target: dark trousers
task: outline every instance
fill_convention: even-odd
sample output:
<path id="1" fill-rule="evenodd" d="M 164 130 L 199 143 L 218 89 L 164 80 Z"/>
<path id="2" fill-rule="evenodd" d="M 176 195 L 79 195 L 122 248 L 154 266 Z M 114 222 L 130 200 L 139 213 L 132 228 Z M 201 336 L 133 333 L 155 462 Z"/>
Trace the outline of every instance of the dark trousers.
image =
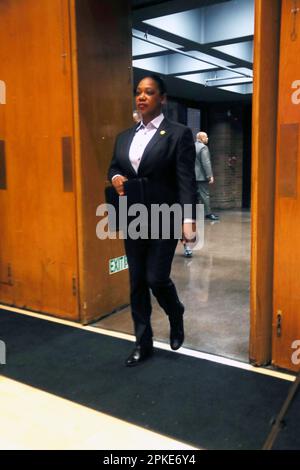
<path id="1" fill-rule="evenodd" d="M 181 311 L 182 306 L 179 300 L 175 286 L 170 278 L 171 266 L 178 240 L 150 240 L 137 239 L 139 240 L 124 239 L 129 268 L 131 308 L 135 331 L 137 345 L 149 345 L 152 341 L 153 335 L 150 320 L 152 308 L 151 306 L 150 289 L 160 305 L 164 310 L 167 315 L 171 317 Z"/>

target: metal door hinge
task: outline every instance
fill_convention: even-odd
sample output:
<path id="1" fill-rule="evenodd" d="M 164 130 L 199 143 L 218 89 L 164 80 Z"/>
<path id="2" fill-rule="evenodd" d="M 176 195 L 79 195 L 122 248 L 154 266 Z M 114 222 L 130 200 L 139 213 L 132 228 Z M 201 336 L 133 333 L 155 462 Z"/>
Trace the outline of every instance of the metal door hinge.
<path id="1" fill-rule="evenodd" d="M 282 329 L 282 313 L 279 309 L 277 312 L 277 316 L 276 331 L 277 337 L 281 337 Z"/>

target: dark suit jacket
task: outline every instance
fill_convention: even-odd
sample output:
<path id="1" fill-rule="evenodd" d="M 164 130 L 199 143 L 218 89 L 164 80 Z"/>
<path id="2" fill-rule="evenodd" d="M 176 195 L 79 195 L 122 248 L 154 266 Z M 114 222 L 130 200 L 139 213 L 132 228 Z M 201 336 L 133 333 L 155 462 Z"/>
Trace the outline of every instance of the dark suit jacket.
<path id="1" fill-rule="evenodd" d="M 155 134 L 146 147 L 141 160 L 137 174 L 132 166 L 129 157 L 129 149 L 136 131 L 138 124 L 123 132 L 117 136 L 112 160 L 108 173 L 109 181 L 114 175 L 121 174 L 129 179 L 136 178 L 143 178 L 147 183 L 145 190 L 148 204 L 160 204 L 164 203 L 171 204 L 176 203 L 193 205 L 193 218 L 196 218 L 196 199 L 195 160 L 195 147 L 191 130 L 187 127 L 164 118 L 161 124 Z"/>

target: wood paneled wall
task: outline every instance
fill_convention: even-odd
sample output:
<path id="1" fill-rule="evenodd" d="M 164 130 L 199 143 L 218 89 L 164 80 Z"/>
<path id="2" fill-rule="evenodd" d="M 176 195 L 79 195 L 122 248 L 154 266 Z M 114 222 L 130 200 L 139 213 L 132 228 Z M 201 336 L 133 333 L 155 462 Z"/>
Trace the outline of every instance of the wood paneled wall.
<path id="1" fill-rule="evenodd" d="M 62 139 L 70 139 L 69 166 L 70 177 L 72 181 L 72 151 L 73 127 L 70 50 L 67 0 L 7 0 L 0 2 L 0 57 L 1 69 L 0 78 L 6 82 L 6 105 L 0 105 L 0 140 L 5 141 L 6 189 L 0 189 L 1 244 L 0 249 L 0 298 L 2 302 L 78 320 L 77 298 L 75 286 L 77 277 L 76 235 L 75 220 L 75 201 L 73 188 L 64 189 L 63 170 Z"/>
<path id="2" fill-rule="evenodd" d="M 300 279 L 299 275 L 300 259 L 300 52 L 300 1 L 282 0 L 281 42 L 280 47 L 280 74 L 279 87 L 276 183 L 275 244 L 274 283 L 273 340 L 273 363 L 277 366 L 299 371 L 300 363 Z"/>
<path id="3" fill-rule="evenodd" d="M 252 219 L 251 279 L 250 307 L 251 311 L 250 334 L 250 359 L 254 364 L 261 365 L 271 362 L 271 341 L 273 274 L 274 204 L 276 147 L 276 125 L 278 81 L 278 68 L 280 25 L 280 0 L 255 0 L 254 68 L 254 83 L 252 129 L 252 195 L 251 199 Z"/>
<path id="4" fill-rule="evenodd" d="M 131 31 L 129 1 L 107 0 L 1 0 L 0 5 L 0 35 L 0 78 L 6 85 L 6 104 L 0 104 L 0 301 L 6 303 L 87 323 L 129 302 L 127 271 L 109 276 L 108 260 L 124 254 L 123 242 L 97 240 L 96 226 L 99 219 L 96 215 L 97 206 L 103 202 L 107 168 L 112 155 L 114 138 L 118 132 L 132 125 Z"/>

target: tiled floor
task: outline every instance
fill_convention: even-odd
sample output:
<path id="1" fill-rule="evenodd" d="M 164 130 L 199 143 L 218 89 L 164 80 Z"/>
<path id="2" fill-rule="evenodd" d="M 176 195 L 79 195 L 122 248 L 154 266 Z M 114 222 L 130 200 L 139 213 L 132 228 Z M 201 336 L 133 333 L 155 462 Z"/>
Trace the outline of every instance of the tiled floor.
<path id="1" fill-rule="evenodd" d="M 204 246 L 200 251 L 194 252 L 193 259 L 184 258 L 181 244 L 178 245 L 172 268 L 172 277 L 177 287 L 181 299 L 186 306 L 185 321 L 185 328 L 186 336 L 185 347 L 248 362 L 249 326 L 250 250 L 250 211 L 221 211 L 219 222 L 213 222 L 205 221 L 205 231 Z M 129 306 L 121 311 L 95 323 L 94 326 L 132 334 L 133 330 Z M 168 319 L 153 298 L 152 324 L 155 337 L 158 341 L 168 342 L 169 330 Z"/>

